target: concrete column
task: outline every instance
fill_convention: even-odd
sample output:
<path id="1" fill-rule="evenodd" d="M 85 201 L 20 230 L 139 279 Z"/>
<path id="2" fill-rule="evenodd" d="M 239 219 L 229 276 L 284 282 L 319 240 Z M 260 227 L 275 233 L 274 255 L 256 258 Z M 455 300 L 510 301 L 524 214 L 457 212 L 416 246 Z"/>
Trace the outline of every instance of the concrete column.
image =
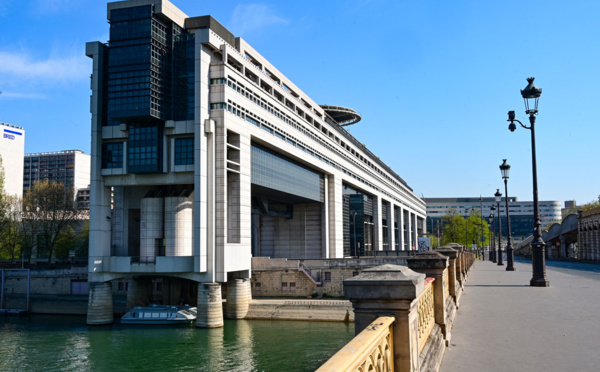
<path id="1" fill-rule="evenodd" d="M 352 303 L 355 316 L 355 334 L 359 333 L 368 325 L 380 316 L 392 314 L 396 319 L 393 328 L 394 348 L 394 371 L 420 371 L 418 347 L 418 314 L 417 310 L 418 298 L 424 290 L 424 283 L 425 275 L 417 273 L 404 266 L 394 265 L 384 265 L 365 270 L 357 276 L 343 281 L 345 295 Z"/>
<path id="2" fill-rule="evenodd" d="M 152 263 L 155 262 L 155 257 L 159 254 L 157 241 L 161 240 L 163 238 L 164 224 L 164 199 L 161 197 L 146 197 L 141 199 L 141 205 L 140 238 L 140 262 L 148 262 Z"/>
<path id="3" fill-rule="evenodd" d="M 460 287 L 457 283 L 457 269 L 456 267 L 457 263 L 458 251 L 454 249 L 447 246 L 443 246 L 436 249 L 436 251 L 448 257 L 449 259 L 448 272 L 449 286 L 450 296 L 454 299 L 455 305 L 458 309 L 459 305 L 458 299 L 460 294 Z"/>
<path id="4" fill-rule="evenodd" d="M 343 258 L 344 253 L 343 248 L 343 204 L 342 179 L 340 176 L 330 175 L 328 178 L 327 188 L 328 198 L 327 202 L 328 213 L 329 249 L 328 258 Z"/>
<path id="5" fill-rule="evenodd" d="M 408 212 L 407 220 L 407 236 L 408 238 L 406 243 L 408 244 L 407 250 L 412 250 L 413 243 L 412 228 L 412 214 L 409 210 Z"/>
<path id="6" fill-rule="evenodd" d="M 418 227 L 417 220 L 417 216 L 416 214 L 412 214 L 412 244 L 411 249 L 413 248 L 417 249 L 418 245 L 418 237 L 417 239 L 418 233 L 417 234 Z"/>
<path id="7" fill-rule="evenodd" d="M 87 315 L 87 325 L 101 325 L 112 324 L 114 320 L 113 315 L 113 309 L 112 286 L 110 282 L 88 282 L 89 288 L 88 306 Z"/>
<path id="8" fill-rule="evenodd" d="M 389 243 L 389 250 L 395 250 L 396 237 L 395 234 L 396 233 L 395 226 L 395 209 L 396 211 L 395 206 L 392 201 L 389 204 L 389 208 L 388 212 L 389 216 L 388 221 Z"/>
<path id="9" fill-rule="evenodd" d="M 404 217 L 404 211 L 402 207 L 399 207 L 400 211 L 399 212 L 399 222 L 398 220 L 399 228 L 399 250 L 403 251 L 404 249 L 405 251 L 404 243 L 405 245 L 405 231 L 404 222 L 405 224 Z"/>
<path id="10" fill-rule="evenodd" d="M 448 270 L 449 258 L 435 251 L 420 252 L 415 257 L 407 257 L 408 267 L 412 270 L 419 273 L 424 273 L 429 278 L 435 278 L 433 283 L 434 289 L 435 322 L 440 326 L 445 339 L 450 341 L 450 335 L 451 325 L 447 310 L 447 296 L 445 291 L 446 285 L 450 285 L 445 281 L 449 281 Z M 451 301 L 452 305 L 455 303 Z"/>
<path id="11" fill-rule="evenodd" d="M 250 279 L 235 279 L 227 281 L 227 300 L 225 304 L 225 317 L 228 319 L 244 319 L 247 314 L 251 300 L 251 296 Z"/>
<path id="12" fill-rule="evenodd" d="M 131 278 L 128 283 L 127 297 L 126 304 L 126 309 L 129 310 L 136 306 L 143 306 L 147 305 L 151 302 L 152 296 L 152 278 L 141 277 L 139 278 Z"/>
<path id="13" fill-rule="evenodd" d="M 373 245 L 372 247 L 373 251 L 383 251 L 383 244 L 382 221 L 382 200 L 380 196 L 376 195 L 373 198 L 373 216 L 374 228 Z"/>
<path id="14" fill-rule="evenodd" d="M 196 327 L 201 328 L 214 328 L 223 327 L 223 309 L 221 291 L 221 287 L 219 283 L 198 283 L 198 297 L 197 312 Z"/>

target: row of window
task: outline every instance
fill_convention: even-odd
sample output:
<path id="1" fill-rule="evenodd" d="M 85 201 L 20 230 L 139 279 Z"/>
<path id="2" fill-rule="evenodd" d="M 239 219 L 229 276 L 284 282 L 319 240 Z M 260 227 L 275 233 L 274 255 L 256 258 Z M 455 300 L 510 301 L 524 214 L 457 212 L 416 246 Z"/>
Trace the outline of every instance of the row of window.
<path id="1" fill-rule="evenodd" d="M 305 113 L 276 91 L 272 91 L 270 87 L 261 80 L 261 88 L 271 96 L 273 96 L 292 110 L 296 109 L 295 112 L 316 128 L 343 147 L 355 157 L 370 168 L 378 173 L 383 178 L 402 190 L 400 183 L 407 186 L 403 180 L 399 183 L 394 179 L 366 158 L 327 129 Z M 339 133 L 356 145 L 360 147 L 365 147 L 343 128 L 338 128 L 332 123 Z M 367 152 L 377 163 L 389 172 L 400 178 L 393 171 L 373 154 L 368 149 L 364 148 L 363 151 Z M 298 99 L 308 108 L 312 110 L 312 107 L 305 101 L 283 84 L 287 91 L 295 98 Z M 244 87 L 240 85 L 235 87 L 238 92 L 257 103 L 253 98 L 248 96 L 248 92 L 244 92 Z M 282 115 L 276 107 L 273 114 L 285 121 L 284 117 L 290 118 L 286 115 Z M 230 77 L 228 78 L 234 82 L 229 81 L 227 82 L 230 87 L 234 88 L 235 80 Z M 280 83 L 279 79 L 273 79 L 272 74 L 266 74 L 278 84 Z M 253 58 L 248 56 L 246 59 L 253 63 Z M 234 66 L 238 71 L 242 72 L 240 66 Z M 257 83 L 256 79 L 254 79 L 246 74 L 248 78 Z M 227 58 L 231 65 L 234 59 Z M 321 116 L 316 110 L 314 112 L 321 118 Z M 265 108 L 271 112 L 270 108 Z M 272 107 L 271 103 L 267 104 Z M 236 64 L 240 64 L 236 60 Z M 252 96 L 252 91 L 249 95 Z"/>
<path id="2" fill-rule="evenodd" d="M 286 115 L 282 115 L 279 111 L 270 104 L 265 105 L 266 101 L 253 92 L 248 90 L 229 76 L 228 79 L 221 78 L 215 79 L 211 79 L 211 84 L 225 84 L 227 81 L 227 86 L 233 89 L 264 109 L 286 123 L 303 133 L 316 142 L 341 156 L 352 163 L 357 167 L 368 173 L 371 173 L 359 163 L 350 157 L 343 153 L 337 148 L 319 138 L 310 131 L 290 117 Z M 381 189 L 370 182 L 348 171 L 344 167 L 339 167 L 344 173 L 386 195 L 390 198 L 402 203 L 400 200 L 384 190 Z M 401 189 L 400 185 L 386 175 L 372 164 L 362 157 L 361 160 L 366 161 L 370 167 L 396 186 Z M 349 151 L 352 149 L 342 141 L 338 142 Z M 353 155 L 360 155 L 352 150 Z M 334 164 L 331 160 L 327 160 L 328 163 Z M 403 192 L 399 192 L 405 196 Z"/>
<path id="3" fill-rule="evenodd" d="M 211 109 L 226 109 L 231 113 L 253 124 L 283 140 L 335 168 L 340 170 L 345 174 L 353 178 L 378 190 L 379 188 L 366 180 L 347 170 L 338 164 L 307 146 L 293 137 L 280 133 L 273 125 L 246 109 L 229 100 L 227 104 L 223 103 L 215 103 L 211 104 Z M 289 124 L 318 142 L 334 151 L 335 150 L 307 131 L 292 120 Z M 337 151 L 339 154 L 360 167 L 356 162 Z M 388 193 L 382 190 L 379 191 L 398 201 L 399 200 Z M 216 83 L 226 79 L 213 79 Z"/>
<path id="4" fill-rule="evenodd" d="M 161 160 L 158 157 L 158 150 L 157 146 L 139 146 L 129 148 L 128 153 L 128 162 L 129 166 L 147 166 L 154 165 Z M 114 169 L 123 168 L 123 162 L 124 156 L 123 152 L 124 142 L 107 142 L 102 144 L 102 169 Z M 193 137 L 188 137 L 184 138 L 175 138 L 175 165 L 189 165 L 194 164 L 194 142 Z M 138 135 L 142 137 L 146 140 L 146 135 Z"/>

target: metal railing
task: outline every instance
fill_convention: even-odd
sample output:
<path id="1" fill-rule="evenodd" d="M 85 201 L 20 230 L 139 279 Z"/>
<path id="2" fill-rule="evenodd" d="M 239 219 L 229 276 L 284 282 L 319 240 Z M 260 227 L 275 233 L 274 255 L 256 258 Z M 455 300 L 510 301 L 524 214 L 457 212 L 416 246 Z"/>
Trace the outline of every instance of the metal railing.
<path id="1" fill-rule="evenodd" d="M 383 316 L 378 318 L 368 326 L 317 370 L 317 372 L 336 371 L 393 371 L 393 334 L 392 330 L 395 319 L 389 316 Z"/>

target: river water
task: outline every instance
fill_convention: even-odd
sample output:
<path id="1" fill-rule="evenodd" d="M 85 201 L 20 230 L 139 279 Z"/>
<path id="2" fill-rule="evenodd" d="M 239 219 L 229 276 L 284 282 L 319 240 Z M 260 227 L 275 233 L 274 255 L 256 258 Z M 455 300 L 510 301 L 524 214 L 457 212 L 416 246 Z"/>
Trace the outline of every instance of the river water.
<path id="1" fill-rule="evenodd" d="M 216 329 L 198 329 L 193 326 L 170 327 L 166 326 L 128 326 L 117 324 L 111 326 L 91 327 L 85 326 L 86 317 L 72 316 L 29 315 L 20 317 L 0 316 L 0 371 L 165 371 L 314 371 L 354 336 L 354 324 L 292 321 L 225 321 L 225 327 Z"/>

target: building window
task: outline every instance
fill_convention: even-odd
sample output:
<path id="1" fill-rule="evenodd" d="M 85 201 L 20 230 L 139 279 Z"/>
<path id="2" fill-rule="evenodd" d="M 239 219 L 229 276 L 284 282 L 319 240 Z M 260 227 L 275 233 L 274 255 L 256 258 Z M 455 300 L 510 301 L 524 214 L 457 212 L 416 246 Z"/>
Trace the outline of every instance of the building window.
<path id="1" fill-rule="evenodd" d="M 354 271 L 352 274 L 354 278 L 356 276 L 360 273 L 358 271 Z"/>
<path id="2" fill-rule="evenodd" d="M 162 171 L 162 127 L 152 123 L 143 123 L 139 124 L 129 124 L 128 159 L 128 172 L 133 173 L 149 173 Z"/>
<path id="3" fill-rule="evenodd" d="M 324 275 L 324 280 L 327 281 L 331 281 L 331 272 L 325 272 Z"/>
<path id="4" fill-rule="evenodd" d="M 261 284 L 260 282 L 256 282 L 255 285 L 255 291 L 260 291 L 261 289 Z"/>
<path id="5" fill-rule="evenodd" d="M 282 292 L 288 291 L 288 287 L 286 282 L 282 282 L 281 290 L 284 291 Z"/>
<path id="6" fill-rule="evenodd" d="M 117 143 L 102 143 L 102 169 L 119 168 L 123 168 L 123 142 L 119 142 Z"/>
<path id="7" fill-rule="evenodd" d="M 175 139 L 175 165 L 189 165 L 194 164 L 194 140 L 193 136 L 188 138 L 179 138 Z"/>
<path id="8" fill-rule="evenodd" d="M 289 285 L 290 292 L 295 292 L 296 288 L 295 286 L 295 282 L 290 282 Z"/>

